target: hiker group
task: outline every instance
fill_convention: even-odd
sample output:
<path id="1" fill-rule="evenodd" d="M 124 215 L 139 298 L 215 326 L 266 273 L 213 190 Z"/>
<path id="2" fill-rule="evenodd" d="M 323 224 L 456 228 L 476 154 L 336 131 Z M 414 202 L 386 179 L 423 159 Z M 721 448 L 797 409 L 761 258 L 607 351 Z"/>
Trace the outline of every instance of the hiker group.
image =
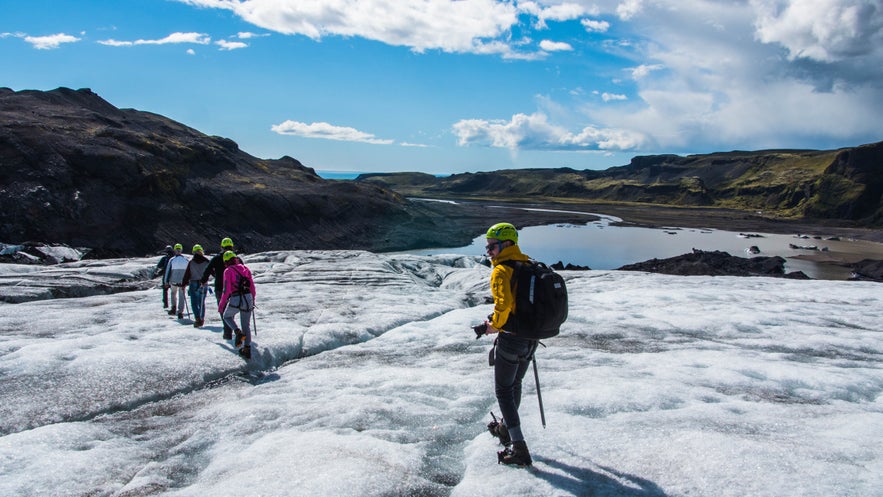
<path id="1" fill-rule="evenodd" d="M 489 357 L 489 364 L 494 367 L 495 394 L 502 417 L 498 420 L 491 412 L 493 420 L 486 426 L 504 447 L 498 454 L 498 462 L 505 465 L 530 466 L 532 461 L 521 426 L 519 411 L 523 380 L 532 362 L 543 427 L 545 422 L 537 372 L 535 354 L 540 340 L 556 336 L 567 317 L 567 293 L 563 278 L 544 264 L 533 260 L 520 251 L 516 227 L 509 223 L 497 223 L 487 230 L 485 248 L 492 265 L 490 288 L 494 304 L 493 312 L 480 325 L 473 327 L 477 338 L 489 335 L 496 335 Z M 181 254 L 183 248 L 180 243 L 168 248 L 169 254 L 156 266 L 163 269 L 164 308 L 168 306 L 167 290 L 171 288 L 171 308 L 168 313 L 183 318 L 182 306 L 186 309 L 184 287 L 188 288 L 194 315 L 194 328 L 204 325 L 204 302 L 208 279 L 214 277 L 215 295 L 224 327 L 224 340 L 235 334 L 235 347 L 241 347 L 239 354 L 246 358 L 251 358 L 251 331 L 248 320 L 254 315 L 255 285 L 250 271 L 235 254 L 232 239 L 224 238 L 221 242 L 221 252 L 210 260 L 206 259 L 201 246 L 195 245 L 192 250 L 193 258 L 189 260 Z M 240 313 L 240 327 L 236 327 L 234 316 Z"/>
<path id="2" fill-rule="evenodd" d="M 256 290 L 251 272 L 237 255 L 232 238 L 226 237 L 221 240 L 219 253 L 210 259 L 206 257 L 202 246 L 197 244 L 192 247 L 190 259 L 183 255 L 183 245 L 179 243 L 166 247 L 165 254 L 157 264 L 156 272 L 162 274 L 163 308 L 168 310 L 168 315 L 177 315 L 177 319 L 183 319 L 185 311 L 190 316 L 191 307 L 194 328 L 201 328 L 205 323 L 205 305 L 206 293 L 213 291 L 208 285 L 209 278 L 214 278 L 214 293 L 220 318 L 223 324 L 223 340 L 233 340 L 240 356 L 250 360 L 252 351 L 252 335 L 251 322 L 255 306 Z M 190 300 L 190 308 L 185 297 L 185 287 Z M 236 325 L 235 317 L 238 313 L 240 325 Z"/>

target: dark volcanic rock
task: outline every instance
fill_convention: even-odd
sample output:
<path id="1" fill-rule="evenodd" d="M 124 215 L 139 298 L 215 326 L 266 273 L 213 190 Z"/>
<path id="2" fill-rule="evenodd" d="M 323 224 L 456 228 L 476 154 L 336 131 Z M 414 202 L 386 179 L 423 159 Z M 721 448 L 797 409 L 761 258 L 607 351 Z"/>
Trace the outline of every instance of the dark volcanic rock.
<path id="1" fill-rule="evenodd" d="M 354 248 L 389 250 L 449 244 L 452 235 L 432 210 L 377 185 L 323 180 L 310 168 L 287 156 L 277 160 L 262 160 L 241 151 L 233 140 L 205 134 L 159 115 L 131 109 L 118 109 L 89 90 L 15 91 L 0 88 L 0 242 L 15 243 L 31 240 L 93 248 L 96 257 L 144 255 L 170 243 L 201 244 L 211 251 L 227 235 L 248 250 Z"/>
<path id="2" fill-rule="evenodd" d="M 877 260 L 865 259 L 852 265 L 852 277 L 849 279 L 860 280 L 867 280 L 883 282 L 883 260 Z"/>
<path id="3" fill-rule="evenodd" d="M 777 256 L 773 257 L 762 257 L 744 258 L 733 256 L 726 252 L 720 251 L 703 251 L 694 249 L 692 253 L 682 255 L 666 259 L 656 259 L 620 267 L 619 270 L 632 271 L 641 271 L 677 275 L 746 276 L 765 276 L 784 277 L 798 279 L 809 279 L 806 275 L 800 271 L 785 274 L 784 269 L 785 259 Z"/>
<path id="4" fill-rule="evenodd" d="M 567 270 L 586 271 L 591 269 L 587 266 L 577 265 L 570 263 L 564 264 L 561 260 L 549 266 L 552 270 Z"/>

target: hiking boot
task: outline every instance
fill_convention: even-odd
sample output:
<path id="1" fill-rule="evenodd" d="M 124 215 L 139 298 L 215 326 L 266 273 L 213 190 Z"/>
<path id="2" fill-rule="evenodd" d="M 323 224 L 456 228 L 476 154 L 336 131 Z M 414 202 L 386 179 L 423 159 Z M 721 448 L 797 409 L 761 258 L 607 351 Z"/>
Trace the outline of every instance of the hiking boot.
<path id="1" fill-rule="evenodd" d="M 246 359 L 250 359 L 251 357 L 251 347 L 250 345 L 246 345 L 240 349 L 238 353 L 240 356 Z"/>
<path id="2" fill-rule="evenodd" d="M 244 340 L 244 335 L 241 331 L 240 329 L 236 329 L 235 331 L 234 329 L 235 335 L 235 339 L 234 346 L 238 348 L 239 347 L 241 346 Z"/>
<path id="3" fill-rule="evenodd" d="M 182 319 L 183 319 L 183 313 L 178 312 L 177 317 L 179 320 Z"/>
<path id="4" fill-rule="evenodd" d="M 496 419 L 488 423 L 487 427 L 492 436 L 498 438 L 501 444 L 507 447 L 511 444 L 511 439 L 507 428 L 504 424 L 499 422 Z"/>
<path id="5" fill-rule="evenodd" d="M 223 339 L 228 340 L 232 338 L 232 331 L 227 328 L 225 328 L 223 332 Z"/>
<path id="6" fill-rule="evenodd" d="M 532 460 L 525 441 L 514 441 L 511 448 L 507 448 L 502 451 L 498 452 L 498 464 L 515 465 L 523 467 L 530 466 L 532 465 Z"/>
<path id="7" fill-rule="evenodd" d="M 168 315 L 172 315 L 176 314 L 176 307 L 173 306 L 168 312 Z"/>

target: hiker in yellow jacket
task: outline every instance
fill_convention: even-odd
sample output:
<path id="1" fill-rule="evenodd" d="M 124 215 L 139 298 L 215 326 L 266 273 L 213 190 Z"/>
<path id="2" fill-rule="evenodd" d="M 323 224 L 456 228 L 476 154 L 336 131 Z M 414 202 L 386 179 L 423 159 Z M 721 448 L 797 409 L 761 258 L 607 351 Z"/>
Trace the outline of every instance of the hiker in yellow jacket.
<path id="1" fill-rule="evenodd" d="M 487 334 L 498 334 L 494 342 L 493 361 L 496 396 L 503 420 L 490 422 L 488 429 L 506 448 L 498 454 L 498 462 L 528 467 L 532 462 L 521 428 L 518 410 L 521 399 L 522 381 L 538 344 L 536 340 L 521 338 L 506 330 L 513 329 L 515 304 L 515 293 L 511 280 L 516 269 L 505 264 L 506 261 L 526 261 L 530 258 L 521 252 L 518 244 L 518 232 L 511 223 L 498 223 L 488 229 L 486 251 L 492 262 L 490 285 L 495 309 L 485 322 Z"/>

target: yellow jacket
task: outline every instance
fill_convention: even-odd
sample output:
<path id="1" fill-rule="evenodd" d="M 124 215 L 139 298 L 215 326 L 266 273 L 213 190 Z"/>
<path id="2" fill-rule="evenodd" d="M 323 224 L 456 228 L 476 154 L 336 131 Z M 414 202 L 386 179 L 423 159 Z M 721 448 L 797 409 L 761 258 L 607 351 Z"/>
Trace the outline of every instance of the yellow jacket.
<path id="1" fill-rule="evenodd" d="M 492 259 L 492 269 L 490 281 L 491 292 L 494 302 L 494 311 L 488 322 L 497 330 L 501 330 L 508 320 L 511 313 L 515 311 L 515 298 L 511 284 L 511 279 L 516 269 L 502 263 L 509 260 L 516 261 L 526 261 L 530 258 L 521 252 L 517 245 L 512 245 L 502 249 L 498 255 Z"/>

